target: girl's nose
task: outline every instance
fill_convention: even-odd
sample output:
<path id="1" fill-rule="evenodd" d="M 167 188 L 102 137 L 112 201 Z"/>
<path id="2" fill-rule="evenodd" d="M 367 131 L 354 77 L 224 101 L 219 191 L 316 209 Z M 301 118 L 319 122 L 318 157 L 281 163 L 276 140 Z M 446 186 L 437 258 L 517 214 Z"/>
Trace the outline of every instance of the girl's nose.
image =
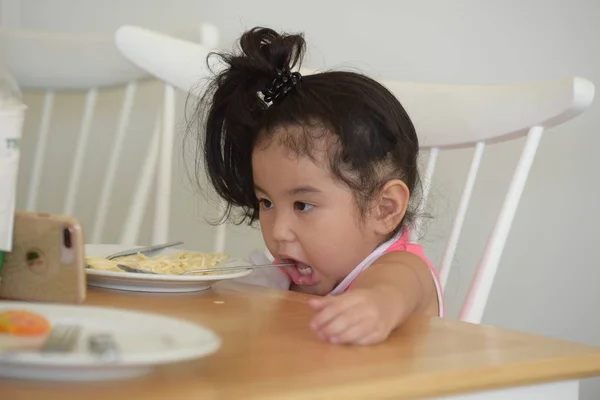
<path id="1" fill-rule="evenodd" d="M 295 236 L 291 221 L 286 217 L 282 215 L 276 217 L 272 227 L 272 231 L 273 237 L 276 241 L 287 242 L 293 241 L 295 238 Z"/>

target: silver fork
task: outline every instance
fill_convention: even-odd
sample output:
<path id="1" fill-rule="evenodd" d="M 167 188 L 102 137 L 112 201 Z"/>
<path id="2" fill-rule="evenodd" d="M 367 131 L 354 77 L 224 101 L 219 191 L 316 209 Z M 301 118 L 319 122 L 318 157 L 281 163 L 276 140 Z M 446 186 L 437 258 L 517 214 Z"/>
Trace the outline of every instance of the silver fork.
<path id="1" fill-rule="evenodd" d="M 41 352 L 52 353 L 56 353 L 69 352 L 73 350 L 78 341 L 81 330 L 81 326 L 66 324 L 57 324 L 53 328 L 43 344 L 41 348 Z"/>
<path id="2" fill-rule="evenodd" d="M 118 257 L 133 255 L 140 253 L 149 256 L 158 251 L 162 250 L 166 248 L 175 246 L 180 245 L 184 243 L 183 241 L 175 241 L 167 243 L 149 246 L 135 248 L 111 254 L 105 257 L 106 259 L 111 260 Z"/>
<path id="3" fill-rule="evenodd" d="M 216 266 L 211 268 L 194 270 L 186 271 L 176 275 L 188 275 L 196 273 L 238 271 L 249 269 L 267 268 L 287 266 L 293 266 L 297 264 L 293 263 L 288 263 L 274 264 L 270 263 L 272 264 L 254 265 L 250 264 L 246 265 L 223 267 Z M 143 269 L 129 266 L 121 264 L 117 264 L 118 268 L 124 271 L 134 273 L 161 275 L 160 273 L 155 272 L 148 270 Z"/>

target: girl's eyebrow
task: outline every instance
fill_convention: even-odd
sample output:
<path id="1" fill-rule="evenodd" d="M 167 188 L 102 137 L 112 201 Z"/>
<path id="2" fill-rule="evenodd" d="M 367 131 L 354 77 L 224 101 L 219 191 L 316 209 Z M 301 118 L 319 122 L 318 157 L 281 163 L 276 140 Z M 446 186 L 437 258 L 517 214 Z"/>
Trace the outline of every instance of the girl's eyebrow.
<path id="1" fill-rule="evenodd" d="M 321 190 L 318 189 L 312 186 L 300 186 L 288 190 L 287 193 L 290 195 L 308 194 L 321 193 Z M 254 186 L 256 191 L 265 194 L 267 194 L 266 190 L 262 189 L 260 186 L 255 184 Z"/>
<path id="2" fill-rule="evenodd" d="M 267 194 L 267 192 L 258 185 L 254 184 L 256 185 L 254 185 L 255 191 L 260 192 L 264 194 Z"/>
<path id="3" fill-rule="evenodd" d="M 288 190 L 288 194 L 292 195 L 305 194 L 319 193 L 322 192 L 318 189 L 312 186 L 301 186 Z"/>

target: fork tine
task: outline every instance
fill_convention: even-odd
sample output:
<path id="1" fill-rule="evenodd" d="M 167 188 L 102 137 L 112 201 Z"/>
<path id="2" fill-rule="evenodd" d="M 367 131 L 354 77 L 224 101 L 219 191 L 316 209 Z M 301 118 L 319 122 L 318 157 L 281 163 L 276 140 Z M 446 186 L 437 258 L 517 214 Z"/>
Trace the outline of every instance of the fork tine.
<path id="1" fill-rule="evenodd" d="M 67 338 L 64 345 L 64 351 L 72 351 L 76 345 L 78 341 L 79 336 L 81 329 L 79 326 L 72 326 L 72 329 L 70 330 Z"/>
<path id="2" fill-rule="evenodd" d="M 79 328 L 75 326 L 68 326 L 66 329 L 59 346 L 58 345 L 56 350 L 66 352 L 72 350 L 76 343 L 76 341 L 79 332 Z"/>
<path id="3" fill-rule="evenodd" d="M 65 327 L 61 325 L 56 325 L 51 331 L 49 335 L 46 339 L 41 349 L 42 352 L 51 352 L 55 351 L 59 347 L 65 333 Z"/>
<path id="4" fill-rule="evenodd" d="M 53 327 L 50 333 L 44 342 L 42 346 L 41 351 L 45 352 L 46 351 L 52 351 L 60 340 L 63 334 L 64 330 L 63 325 L 58 325 Z"/>
<path id="5" fill-rule="evenodd" d="M 44 352 L 67 352 L 72 351 L 76 344 L 81 330 L 80 326 L 72 325 L 59 324 L 54 327 L 46 340 L 42 346 L 41 351 Z"/>

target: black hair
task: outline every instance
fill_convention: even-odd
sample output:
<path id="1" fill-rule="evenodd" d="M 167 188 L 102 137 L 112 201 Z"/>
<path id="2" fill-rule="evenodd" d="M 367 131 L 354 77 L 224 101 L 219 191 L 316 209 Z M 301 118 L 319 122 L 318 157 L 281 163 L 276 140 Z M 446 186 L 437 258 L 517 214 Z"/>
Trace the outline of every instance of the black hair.
<path id="1" fill-rule="evenodd" d="M 268 104 L 262 96 L 281 72 L 287 73 L 301 64 L 306 45 L 302 34 L 279 34 L 272 29 L 257 27 L 244 33 L 239 40 L 239 51 L 231 53 L 214 53 L 225 65 L 210 83 L 195 111 L 195 117 L 202 121 L 195 169 L 197 180 L 203 162 L 211 184 L 227 205 L 223 218 L 230 218 L 235 207 L 241 211 L 236 222 L 253 224 L 258 218 L 259 206 L 255 193 L 251 161 L 253 149 L 260 143 L 278 140 L 298 155 L 313 157 L 317 140 L 323 139 L 327 143 L 328 167 L 334 177 L 347 185 L 355 195 L 357 205 L 363 213 L 369 202 L 389 179 L 401 179 L 411 192 L 411 202 L 403 220 L 393 233 L 413 219 L 416 199 L 420 186 L 418 167 L 419 144 L 413 123 L 396 97 L 380 83 L 362 74 L 343 71 L 328 71 L 304 76 L 283 96 Z M 301 126 L 301 131 L 288 129 Z"/>

